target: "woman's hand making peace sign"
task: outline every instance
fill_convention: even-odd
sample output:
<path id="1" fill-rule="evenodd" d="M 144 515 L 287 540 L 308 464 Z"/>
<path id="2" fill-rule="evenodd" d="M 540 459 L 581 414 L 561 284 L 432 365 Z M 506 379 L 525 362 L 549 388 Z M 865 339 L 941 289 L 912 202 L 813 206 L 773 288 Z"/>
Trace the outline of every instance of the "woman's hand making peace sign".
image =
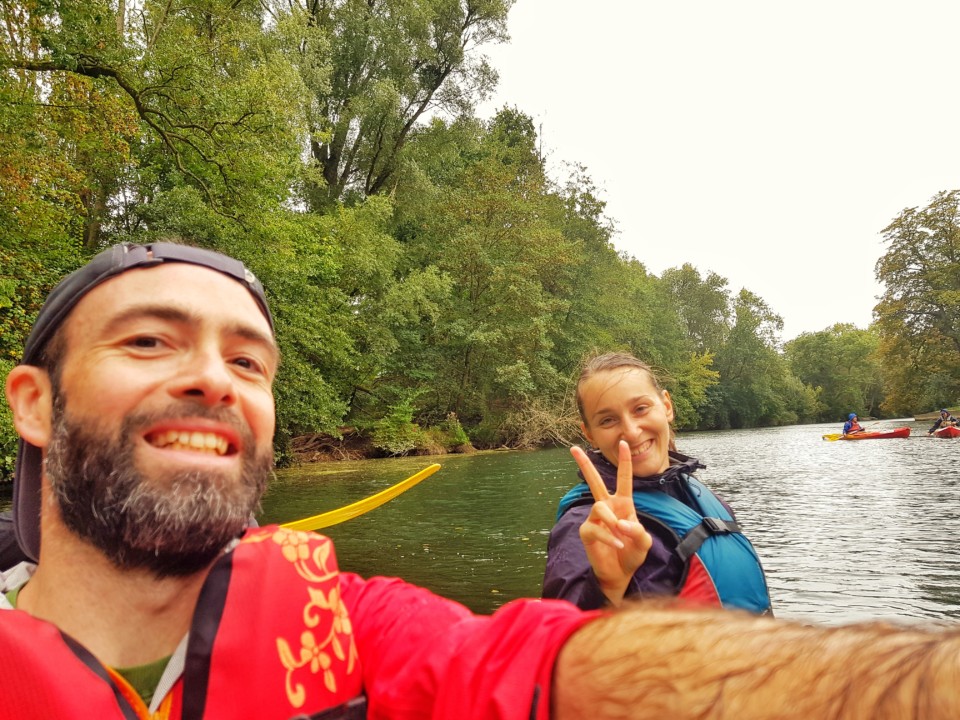
<path id="1" fill-rule="evenodd" d="M 605 596 L 615 606 L 620 604 L 634 573 L 643 563 L 652 544 L 652 538 L 638 521 L 632 490 L 633 480 L 631 455 L 628 443 L 621 440 L 618 449 L 617 487 L 615 494 L 611 495 L 585 452 L 580 447 L 572 447 L 571 451 L 595 500 L 588 517 L 580 527 L 580 536 L 594 573 Z"/>

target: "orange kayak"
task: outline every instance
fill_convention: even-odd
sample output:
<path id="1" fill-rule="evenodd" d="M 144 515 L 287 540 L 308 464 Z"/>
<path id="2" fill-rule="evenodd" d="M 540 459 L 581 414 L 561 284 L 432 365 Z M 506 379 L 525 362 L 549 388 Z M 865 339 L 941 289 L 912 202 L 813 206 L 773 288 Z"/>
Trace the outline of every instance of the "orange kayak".
<path id="1" fill-rule="evenodd" d="M 908 438 L 911 432 L 909 427 L 901 427 L 885 431 L 867 431 L 839 437 L 840 440 L 857 440 L 876 439 L 899 438 Z"/>
<path id="2" fill-rule="evenodd" d="M 953 426 L 947 426 L 937 430 L 933 433 L 935 437 L 942 438 L 951 438 L 960 437 L 960 428 Z"/>

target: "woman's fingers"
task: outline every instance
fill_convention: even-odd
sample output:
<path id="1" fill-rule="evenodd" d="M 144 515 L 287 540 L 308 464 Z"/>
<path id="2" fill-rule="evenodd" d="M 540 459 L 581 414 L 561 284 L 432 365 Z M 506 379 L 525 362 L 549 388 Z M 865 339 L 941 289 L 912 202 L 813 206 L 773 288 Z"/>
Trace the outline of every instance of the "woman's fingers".
<path id="1" fill-rule="evenodd" d="M 621 552 L 630 544 L 630 552 L 645 555 L 652 545 L 652 537 L 639 522 L 620 519 L 611 524 L 604 522 L 584 522 L 580 528 L 580 538 L 586 548 L 595 543 L 600 543 Z"/>
<path id="2" fill-rule="evenodd" d="M 639 550 L 645 553 L 652 545 L 652 537 L 645 529 L 639 521 L 635 521 L 620 519 L 617 524 L 618 531 L 624 536 L 632 540 Z"/>
<path id="3" fill-rule="evenodd" d="M 631 543 L 640 551 L 646 552 L 652 543 L 652 538 L 635 516 L 631 519 L 626 519 L 618 516 L 614 509 L 606 502 L 597 502 L 592 506 L 590 514 L 585 522 L 581 525 L 580 532 L 581 538 L 585 544 L 592 542 L 600 542 L 618 550 L 624 549 L 627 541 Z"/>
<path id="4" fill-rule="evenodd" d="M 605 486 L 600 476 L 587 455 L 579 446 L 571 446 L 571 453 L 581 471 L 586 482 L 590 489 L 595 501 L 603 501 L 610 497 L 610 495 Z"/>
<path id="5" fill-rule="evenodd" d="M 610 530 L 610 526 L 600 522 L 588 522 L 583 523 L 580 527 L 580 535 L 583 545 L 588 548 L 595 543 L 600 543 L 616 550 L 622 550 L 625 546 L 622 540 Z"/>
<path id="6" fill-rule="evenodd" d="M 595 521 L 599 521 L 611 528 L 616 527 L 619 519 L 617 515 L 611 507 L 606 502 L 596 502 L 591 509 L 591 514 L 589 519 Z"/>
<path id="7" fill-rule="evenodd" d="M 633 487 L 633 477 L 631 451 L 629 445 L 626 441 L 620 440 L 618 448 L 618 459 L 616 495 L 623 497 L 632 497 Z"/>

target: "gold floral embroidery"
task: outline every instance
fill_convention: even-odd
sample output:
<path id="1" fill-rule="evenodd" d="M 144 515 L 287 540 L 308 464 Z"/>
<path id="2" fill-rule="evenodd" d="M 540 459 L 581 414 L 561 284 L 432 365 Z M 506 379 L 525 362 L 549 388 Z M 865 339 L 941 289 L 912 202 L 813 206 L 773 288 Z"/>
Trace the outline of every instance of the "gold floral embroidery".
<path id="1" fill-rule="evenodd" d="M 299 651 L 284 637 L 278 637 L 276 641 L 279 658 L 286 671 L 286 693 L 292 706 L 299 709 L 306 702 L 307 691 L 303 684 L 295 680 L 295 673 L 305 668 L 315 675 L 322 672 L 324 685 L 332 693 L 337 692 L 337 679 L 333 670 L 334 662 L 347 663 L 347 673 L 353 673 L 358 658 L 349 616 L 340 596 L 336 567 L 332 565 L 332 542 L 319 540 L 316 536 L 305 532 L 278 528 L 268 537 L 279 546 L 282 556 L 293 565 L 298 575 L 307 581 L 308 601 L 303 610 L 303 621 L 306 628 L 299 638 Z M 267 539 L 268 533 L 249 533 L 246 539 L 257 542 Z"/>

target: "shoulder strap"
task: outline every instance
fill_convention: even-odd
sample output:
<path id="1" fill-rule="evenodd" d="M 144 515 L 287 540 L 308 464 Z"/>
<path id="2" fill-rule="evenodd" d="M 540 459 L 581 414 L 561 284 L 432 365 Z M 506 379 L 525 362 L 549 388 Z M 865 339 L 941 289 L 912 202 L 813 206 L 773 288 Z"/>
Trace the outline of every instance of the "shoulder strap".
<path id="1" fill-rule="evenodd" d="M 561 499 L 558 508 L 555 520 L 559 521 L 562 516 L 571 508 L 578 505 L 592 504 L 594 501 L 592 494 L 586 482 L 580 482 L 569 490 Z"/>
<path id="2" fill-rule="evenodd" d="M 739 524 L 734 521 L 724 506 L 708 488 L 689 476 L 683 478 L 697 494 L 702 514 L 680 501 L 662 492 L 652 491 L 634 491 L 634 504 L 638 510 L 662 522 L 673 530 L 681 540 L 676 550 L 682 561 L 686 562 L 700 547 L 706 539 L 713 535 L 742 532 Z M 572 507 L 594 503 L 592 494 L 586 482 L 581 482 L 569 490 L 560 501 L 556 517 L 557 521 Z"/>
<path id="3" fill-rule="evenodd" d="M 695 494 L 699 510 L 692 508 L 679 500 L 661 492 L 634 492 L 634 503 L 637 508 L 658 519 L 670 527 L 681 540 L 675 551 L 685 564 L 708 538 L 714 535 L 742 532 L 739 524 L 735 522 L 729 512 L 711 490 L 691 476 L 684 475 L 681 481 L 685 481 Z"/>
<path id="4" fill-rule="evenodd" d="M 116 683 L 116 678 L 83 646 L 65 633 L 60 633 L 66 644 L 77 657 L 82 662 L 98 677 L 106 683 L 110 688 L 125 720 L 138 720 L 139 717 L 120 684 Z"/>

